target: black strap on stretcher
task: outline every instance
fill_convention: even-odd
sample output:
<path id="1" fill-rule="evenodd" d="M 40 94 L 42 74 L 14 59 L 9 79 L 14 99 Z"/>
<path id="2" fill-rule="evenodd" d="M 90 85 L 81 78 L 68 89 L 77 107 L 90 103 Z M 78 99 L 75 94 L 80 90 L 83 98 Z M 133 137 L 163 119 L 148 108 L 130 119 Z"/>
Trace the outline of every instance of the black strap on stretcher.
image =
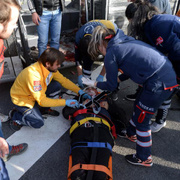
<path id="1" fill-rule="evenodd" d="M 106 95 L 110 94 L 112 92 L 106 91 L 104 91 L 99 94 L 94 98 L 92 98 L 94 99 L 85 104 L 86 109 L 87 108 L 93 104 L 93 102 L 96 102 L 100 100 Z"/>
<path id="2" fill-rule="evenodd" d="M 83 99 L 83 95 L 85 94 L 80 95 L 79 98 L 80 107 L 83 107 L 79 109 L 83 109 L 82 108 L 86 109 L 93 104 L 94 105 L 93 110 L 94 114 L 98 114 L 100 112 L 101 108 L 99 103 L 97 102 L 102 99 L 105 95 L 110 94 L 110 92 L 108 91 L 104 91 L 102 92 L 96 96 L 96 97 L 91 99 L 89 102 L 84 105 L 82 105 Z"/>
<path id="3" fill-rule="evenodd" d="M 93 143 L 94 142 L 98 142 L 99 136 L 99 132 L 97 124 L 93 121 L 90 121 L 90 123 L 94 125 L 94 129 L 93 127 L 94 131 Z M 90 160 L 90 164 L 96 164 L 97 149 L 97 146 L 96 148 L 92 148 L 92 152 Z M 88 171 L 87 175 L 86 180 L 92 180 L 93 179 L 93 175 L 94 171 Z"/>

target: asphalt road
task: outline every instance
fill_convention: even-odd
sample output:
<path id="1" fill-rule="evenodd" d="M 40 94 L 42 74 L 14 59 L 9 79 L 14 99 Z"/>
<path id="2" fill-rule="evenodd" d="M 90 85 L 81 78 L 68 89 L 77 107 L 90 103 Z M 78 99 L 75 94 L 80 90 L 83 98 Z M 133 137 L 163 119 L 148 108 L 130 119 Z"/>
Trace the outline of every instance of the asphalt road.
<path id="1" fill-rule="evenodd" d="M 113 149 L 113 174 L 114 180 L 130 180 L 128 179 L 137 180 L 162 180 L 169 180 L 171 179 L 176 180 L 180 180 L 180 145 L 179 141 L 180 137 L 180 111 L 176 109 L 174 110 L 170 110 L 168 116 L 167 121 L 167 125 L 159 132 L 152 135 L 153 139 L 152 154 L 154 165 L 150 168 L 140 167 L 134 166 L 126 162 L 124 157 L 125 155 L 135 153 L 135 144 L 125 139 L 118 137 L 115 141 L 115 145 Z M 37 161 L 21 176 L 20 180 L 63 180 L 67 179 L 68 165 L 68 160 L 70 145 L 70 140 L 68 131 L 66 131 Z M 133 103 L 129 101 L 124 100 L 124 96 L 134 92 L 137 86 L 132 81 L 128 80 L 128 81 L 122 83 L 121 88 L 118 94 L 118 100 L 119 106 L 125 110 L 128 120 L 132 114 Z M 0 112 L 1 112 L 7 115 L 9 111 L 13 106 L 10 99 L 9 92 L 12 83 L 0 84 Z M 72 71 L 76 72 L 74 67 L 61 70 L 62 73 L 76 83 L 76 75 L 73 75 Z M 10 129 L 7 122 L 3 124 L 3 130 L 5 138 L 12 137 L 14 132 Z M 172 108 L 180 108 L 180 100 L 174 95 L 172 104 Z M 9 163 L 15 159 L 19 159 L 23 157 L 22 155 L 10 158 Z M 30 145 L 24 155 L 29 157 L 28 153 L 32 148 Z M 38 151 L 38 150 L 41 145 L 41 140 L 38 146 L 34 147 L 34 152 Z M 58 131 L 62 131 L 60 126 Z M 13 180 L 18 180 L 14 178 L 10 178 Z M 24 166 L 22 163 L 22 168 Z"/>

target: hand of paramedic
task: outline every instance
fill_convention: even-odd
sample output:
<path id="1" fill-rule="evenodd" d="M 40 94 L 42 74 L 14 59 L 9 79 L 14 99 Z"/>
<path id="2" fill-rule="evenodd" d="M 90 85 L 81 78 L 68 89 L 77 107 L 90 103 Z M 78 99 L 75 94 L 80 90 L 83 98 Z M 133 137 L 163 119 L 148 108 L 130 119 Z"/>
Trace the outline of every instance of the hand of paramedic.
<path id="1" fill-rule="evenodd" d="M 66 105 L 73 108 L 79 108 L 79 102 L 78 101 L 73 99 L 74 100 L 69 99 L 67 100 L 66 101 Z"/>
<path id="2" fill-rule="evenodd" d="M 78 93 L 79 93 L 79 95 L 83 96 L 84 99 L 90 99 L 91 100 L 92 99 L 91 96 L 86 93 L 82 90 L 80 89 Z"/>

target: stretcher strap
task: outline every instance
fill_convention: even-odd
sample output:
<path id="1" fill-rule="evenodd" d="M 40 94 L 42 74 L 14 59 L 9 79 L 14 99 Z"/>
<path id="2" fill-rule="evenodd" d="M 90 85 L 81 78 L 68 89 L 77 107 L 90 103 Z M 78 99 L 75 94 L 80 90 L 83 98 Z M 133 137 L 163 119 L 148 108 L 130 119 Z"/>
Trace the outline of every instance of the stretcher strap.
<path id="1" fill-rule="evenodd" d="M 100 116 L 105 119 L 106 119 L 109 124 L 110 124 L 113 137 L 116 139 L 117 137 L 115 126 L 113 122 L 112 122 L 110 118 L 100 113 L 98 113 L 98 116 Z M 94 114 L 92 110 L 90 109 L 80 109 L 76 111 L 73 115 L 74 118 L 79 115 L 82 114 L 88 114 L 86 113 L 90 114 Z"/>
<path id="2" fill-rule="evenodd" d="M 89 111 L 86 109 L 80 109 L 76 111 L 73 115 L 74 119 L 77 115 L 84 114 L 85 114 Z"/>
<path id="3" fill-rule="evenodd" d="M 111 153 L 112 151 L 112 146 L 107 142 L 75 142 L 77 143 L 73 143 L 71 148 L 70 153 L 71 155 L 71 151 L 76 148 L 82 147 L 91 148 L 106 148 L 110 150 Z"/>
<path id="4" fill-rule="evenodd" d="M 72 155 L 69 156 L 69 161 L 68 174 L 68 180 L 71 180 L 71 177 L 70 177 L 73 171 L 71 170 L 72 168 Z M 111 176 L 111 178 L 108 174 L 109 178 L 108 180 L 112 180 L 113 179 L 112 174 L 112 155 L 110 155 L 108 164 L 108 168 L 107 168 L 110 172 Z M 106 171 L 105 173 L 107 174 Z"/>
<path id="5" fill-rule="evenodd" d="M 94 126 L 93 131 L 94 129 L 93 142 L 98 142 L 99 138 L 99 130 L 97 125 L 94 121 L 90 120 L 90 124 L 91 122 Z M 92 148 L 91 156 L 90 159 L 89 164 L 96 164 L 97 154 L 97 148 Z M 92 180 L 93 178 L 94 171 L 88 171 L 87 173 L 86 180 Z"/>
<path id="6" fill-rule="evenodd" d="M 101 118 L 95 117 L 87 117 L 83 119 L 74 123 L 70 129 L 70 136 L 74 130 L 85 123 L 91 120 L 94 121 L 102 123 L 107 126 L 108 126 L 109 130 L 111 130 L 111 128 L 108 122 L 105 120 Z"/>
<path id="7" fill-rule="evenodd" d="M 96 96 L 93 100 L 93 101 L 91 99 L 87 104 L 86 102 L 85 107 L 87 108 L 93 104 L 93 102 L 94 101 L 99 101 L 100 100 L 106 95 L 110 93 L 109 91 L 104 91 L 102 92 Z"/>
<path id="8" fill-rule="evenodd" d="M 106 166 L 102 165 L 88 164 L 79 164 L 81 163 L 74 165 L 70 170 L 68 173 L 68 178 L 70 178 L 70 176 L 74 171 L 82 169 L 85 170 L 96 171 L 100 171 L 106 173 L 112 180 L 112 171 L 109 170 Z"/>

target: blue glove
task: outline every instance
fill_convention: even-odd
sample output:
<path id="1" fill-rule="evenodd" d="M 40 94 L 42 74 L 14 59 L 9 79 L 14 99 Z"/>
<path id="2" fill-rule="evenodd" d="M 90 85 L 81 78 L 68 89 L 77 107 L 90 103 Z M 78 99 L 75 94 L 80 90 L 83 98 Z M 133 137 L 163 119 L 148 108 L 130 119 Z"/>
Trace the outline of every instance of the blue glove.
<path id="1" fill-rule="evenodd" d="M 96 78 L 97 83 L 98 82 L 103 82 L 103 80 L 104 76 L 100 75 Z"/>
<path id="2" fill-rule="evenodd" d="M 81 89 L 80 89 L 78 93 L 80 94 L 78 95 L 83 95 L 81 96 L 85 99 L 90 99 L 91 101 L 92 97 L 86 93 Z"/>
<path id="3" fill-rule="evenodd" d="M 79 108 L 79 102 L 77 100 L 73 100 L 70 99 L 66 100 L 66 105 L 73 108 Z"/>
<path id="4" fill-rule="evenodd" d="M 84 86 L 82 82 L 82 79 L 83 75 L 79 75 L 78 78 L 78 84 L 80 88 L 84 88 Z"/>

